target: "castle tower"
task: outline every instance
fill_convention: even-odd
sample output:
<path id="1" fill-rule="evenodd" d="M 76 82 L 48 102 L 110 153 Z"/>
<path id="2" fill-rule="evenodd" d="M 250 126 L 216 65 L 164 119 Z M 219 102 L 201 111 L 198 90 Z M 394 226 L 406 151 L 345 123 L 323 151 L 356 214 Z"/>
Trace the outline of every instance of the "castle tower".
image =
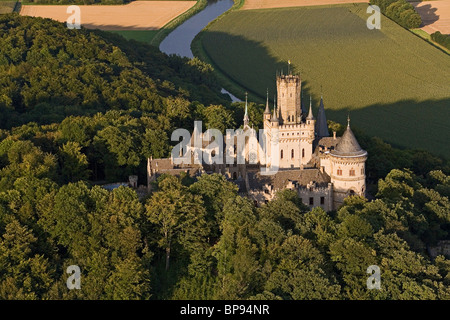
<path id="1" fill-rule="evenodd" d="M 335 210 L 341 205 L 347 196 L 354 195 L 365 196 L 366 186 L 365 177 L 365 163 L 367 159 L 367 152 L 361 148 L 354 135 L 350 127 L 350 120 L 348 117 L 348 126 L 336 148 L 330 152 L 330 156 L 331 172 L 330 171 L 331 181 L 334 186 L 334 193 L 333 206 Z"/>
<path id="2" fill-rule="evenodd" d="M 281 124 L 296 124 L 301 114 L 301 78 L 297 75 L 281 75 L 276 78 L 277 85 L 278 107 L 279 105 L 280 112 L 278 116 Z"/>
<path id="3" fill-rule="evenodd" d="M 249 124 L 248 109 L 248 103 L 247 99 L 248 94 L 246 92 L 245 105 L 245 112 L 243 121 L 243 125 L 244 131 L 246 127 L 249 128 Z"/>
<path id="4" fill-rule="evenodd" d="M 266 128 L 266 122 L 270 122 L 271 116 L 271 114 L 269 106 L 269 102 L 268 89 L 267 92 L 267 96 L 266 105 L 264 113 L 264 125 Z"/>

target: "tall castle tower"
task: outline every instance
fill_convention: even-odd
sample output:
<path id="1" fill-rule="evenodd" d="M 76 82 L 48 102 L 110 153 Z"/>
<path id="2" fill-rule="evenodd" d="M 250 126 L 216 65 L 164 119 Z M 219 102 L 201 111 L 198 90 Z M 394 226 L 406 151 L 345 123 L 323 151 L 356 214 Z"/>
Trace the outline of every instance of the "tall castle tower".
<path id="1" fill-rule="evenodd" d="M 277 86 L 277 95 L 278 99 L 277 103 L 280 108 L 280 114 L 277 115 L 279 118 L 281 124 L 301 123 L 301 80 L 299 76 L 290 74 L 292 75 L 283 75 L 277 76 L 276 82 Z"/>
<path id="2" fill-rule="evenodd" d="M 348 119 L 348 126 L 341 139 L 334 150 L 330 151 L 330 158 L 331 170 L 330 174 L 331 180 L 334 186 L 334 192 L 333 207 L 336 208 L 340 206 L 345 198 L 350 195 L 356 195 L 365 196 L 366 189 L 365 174 L 365 163 L 367 159 L 367 152 L 361 148 L 354 135 L 350 127 L 350 119 Z"/>
<path id="3" fill-rule="evenodd" d="M 285 169 L 300 168 L 307 164 L 311 159 L 313 151 L 313 142 L 315 138 L 315 125 L 316 121 L 312 114 L 312 107 L 310 104 L 310 112 L 307 118 L 303 120 L 301 105 L 301 78 L 297 75 L 279 75 L 276 80 L 277 86 L 277 98 L 273 100 L 275 104 L 272 117 L 267 98 L 266 109 L 264 113 L 264 126 L 266 137 L 267 145 L 271 146 L 273 137 L 278 136 L 278 150 L 276 156 L 269 147 L 268 154 L 271 159 L 278 156 L 279 162 L 279 169 Z"/>

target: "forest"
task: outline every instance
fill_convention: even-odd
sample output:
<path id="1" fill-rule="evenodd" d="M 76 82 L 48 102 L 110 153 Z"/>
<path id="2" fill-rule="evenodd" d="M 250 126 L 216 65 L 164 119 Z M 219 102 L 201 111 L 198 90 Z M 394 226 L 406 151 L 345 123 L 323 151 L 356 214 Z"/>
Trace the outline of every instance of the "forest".
<path id="1" fill-rule="evenodd" d="M 124 181 L 132 173 L 145 183 L 146 157 L 166 157 L 171 149 L 170 132 L 179 127 L 190 128 L 196 118 L 204 121 L 205 126 L 222 130 L 241 125 L 243 103 L 230 103 L 221 93 L 210 66 L 199 61 L 164 55 L 155 48 L 105 32 L 67 29 L 58 22 L 13 14 L 0 17 L 0 279 L 0 299 L 346 299 L 450 299 L 450 260 L 442 255 L 431 259 L 427 249 L 450 237 L 450 168 L 448 160 L 420 150 L 397 149 L 376 137 L 367 137 L 362 130 L 354 130 L 362 147 L 369 152 L 367 171 L 373 200 L 350 196 L 338 211 L 326 212 L 319 208 L 309 210 L 291 190 L 279 192 L 275 200 L 261 207 L 255 207 L 251 201 L 239 194 L 236 185 L 220 175 L 203 175 L 197 179 L 186 176 L 161 176 L 154 185 L 154 191 L 141 200 L 134 189 L 122 187 L 109 191 L 98 185 L 104 182 Z M 81 290 L 68 290 L 66 268 L 77 264 L 81 270 Z M 368 290 L 366 268 L 376 264 L 381 270 L 381 290 Z M 249 103 L 249 117 L 255 127 L 260 127 L 264 105 Z M 329 129 L 343 133 L 343 125 L 329 121 Z"/>

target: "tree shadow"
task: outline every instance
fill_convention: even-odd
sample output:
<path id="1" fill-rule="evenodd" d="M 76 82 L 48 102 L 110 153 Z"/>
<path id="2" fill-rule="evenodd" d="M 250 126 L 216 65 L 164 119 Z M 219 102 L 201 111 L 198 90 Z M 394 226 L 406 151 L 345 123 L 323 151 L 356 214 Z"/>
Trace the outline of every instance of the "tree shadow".
<path id="1" fill-rule="evenodd" d="M 347 116 L 350 116 L 352 129 L 359 130 L 372 137 L 378 137 L 395 147 L 425 150 L 442 157 L 450 159 L 450 148 L 448 148 L 448 141 L 450 141 L 450 124 L 448 120 L 450 117 L 450 97 L 446 98 L 434 100 L 430 99 L 422 101 L 412 100 L 401 100 L 387 104 L 378 103 L 370 105 L 357 109 L 350 107 L 338 110 L 328 109 L 325 103 L 325 107 L 327 119 L 347 125 Z"/>
<path id="2" fill-rule="evenodd" d="M 268 91 L 271 108 L 273 105 L 274 95 L 276 95 L 276 75 L 298 74 L 301 78 L 301 70 L 298 70 L 294 65 L 290 65 L 288 61 L 284 61 L 272 56 L 262 42 L 253 41 L 242 37 L 220 32 L 211 32 L 209 31 L 201 34 L 200 41 L 202 45 L 202 49 L 200 53 L 202 59 L 211 64 L 218 73 L 220 82 L 223 87 L 241 100 L 245 101 L 245 94 L 248 93 L 249 100 L 259 103 L 265 103 L 267 96 L 259 93 Z M 251 51 L 253 55 L 243 55 L 221 56 L 219 63 L 215 63 L 210 56 L 219 57 L 223 46 L 231 45 L 238 48 L 239 52 Z M 307 81 L 302 80 L 303 101 L 309 101 L 310 89 Z M 246 74 L 242 74 L 242 70 L 252 70 Z M 256 77 L 257 81 L 253 81 Z M 198 52 L 193 52 L 197 55 Z"/>
<path id="3" fill-rule="evenodd" d="M 440 16 L 436 14 L 437 8 L 433 8 L 431 4 L 427 4 L 422 6 L 420 6 L 420 2 L 416 2 L 418 3 L 411 3 L 414 7 L 421 17 L 422 21 L 422 23 L 421 27 L 423 27 L 432 24 L 437 21 L 438 21 Z"/>

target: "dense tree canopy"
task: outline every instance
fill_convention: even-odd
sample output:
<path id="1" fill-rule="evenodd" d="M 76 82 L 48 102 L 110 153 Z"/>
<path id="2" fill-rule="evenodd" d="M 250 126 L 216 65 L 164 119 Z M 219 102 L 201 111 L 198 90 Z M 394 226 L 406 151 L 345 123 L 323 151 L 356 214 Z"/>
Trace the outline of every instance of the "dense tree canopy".
<path id="1" fill-rule="evenodd" d="M 450 261 L 442 255 L 431 259 L 427 249 L 450 237 L 450 179 L 448 162 L 427 152 L 396 149 L 377 138 L 368 137 L 355 130 L 362 147 L 369 151 L 367 170 L 373 200 L 350 196 L 338 210 L 331 212 L 306 207 L 294 191 L 288 190 L 277 193 L 275 200 L 258 208 L 240 193 L 235 184 L 218 174 L 204 175 L 194 179 L 182 173 L 179 177 L 162 175 L 155 183 L 153 192 L 141 198 L 134 189 L 124 186 L 109 191 L 97 185 L 103 180 L 122 181 L 132 173 L 145 181 L 146 157 L 166 157 L 170 150 L 170 132 L 179 127 L 191 129 L 195 119 L 204 120 L 203 128 L 214 127 L 223 130 L 241 123 L 245 104 L 228 104 L 219 92 L 209 66 L 198 61 L 169 57 L 150 47 L 102 32 L 69 31 L 60 24 L 47 20 L 10 15 L 0 17 L 0 104 L 2 119 L 0 133 L 0 299 L 450 299 Z M 81 271 L 81 290 L 68 290 L 66 267 L 77 264 Z M 381 271 L 381 290 L 367 290 L 367 267 L 377 264 Z M 249 104 L 250 119 L 256 128 L 261 124 L 263 106 Z M 342 131 L 341 125 L 330 123 L 331 128 Z"/>

